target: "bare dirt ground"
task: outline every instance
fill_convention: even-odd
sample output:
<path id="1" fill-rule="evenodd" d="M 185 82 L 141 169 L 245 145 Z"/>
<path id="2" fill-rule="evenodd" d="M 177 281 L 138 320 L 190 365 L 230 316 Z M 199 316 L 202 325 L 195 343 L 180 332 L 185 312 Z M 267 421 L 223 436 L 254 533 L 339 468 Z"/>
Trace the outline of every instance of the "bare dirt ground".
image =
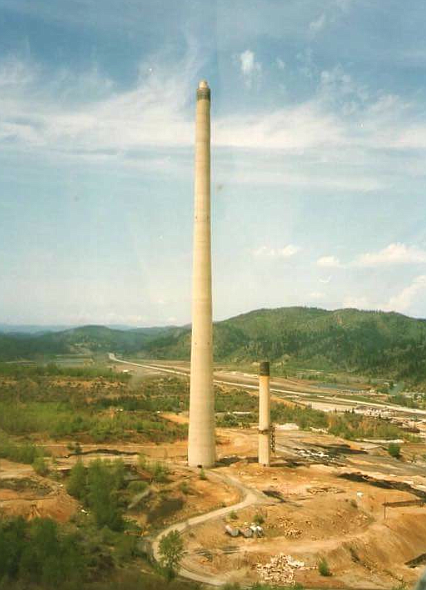
<path id="1" fill-rule="evenodd" d="M 50 517 L 62 522 L 67 521 L 79 509 L 79 505 L 72 497 L 68 495 L 63 485 L 51 479 L 38 476 L 31 466 L 14 463 L 1 459 L 0 468 L 0 510 L 5 514 L 13 516 L 22 516 L 26 518 L 43 517 Z"/>
<path id="2" fill-rule="evenodd" d="M 403 582 L 411 585 L 418 578 L 421 568 L 409 568 L 406 563 L 426 552 L 426 506 L 383 507 L 385 503 L 417 501 L 426 489 L 425 465 L 399 462 L 376 449 L 367 454 L 362 445 L 350 444 L 331 436 L 308 433 L 281 433 L 278 441 L 280 450 L 271 468 L 262 468 L 254 463 L 256 436 L 249 432 L 239 431 L 237 438 L 238 447 L 247 451 L 246 459 L 218 469 L 219 473 L 233 475 L 247 487 L 279 497 L 272 506 L 250 507 L 238 512 L 235 519 L 226 518 L 213 520 L 192 528 L 185 538 L 188 552 L 183 566 L 194 571 L 203 571 L 214 577 L 226 575 L 226 580 L 245 583 L 263 580 L 256 566 L 267 564 L 273 557 L 282 553 L 305 564 L 303 568 L 294 570 L 294 580 L 307 587 L 342 588 L 391 588 Z M 260 513 L 264 521 L 264 537 L 247 539 L 242 537 L 232 538 L 225 534 L 224 525 L 244 527 L 252 523 L 255 515 Z M 318 561 L 326 558 L 332 577 L 322 577 L 318 571 Z"/>
<path id="3" fill-rule="evenodd" d="M 185 468 L 186 442 L 166 444 L 117 444 L 83 445 L 81 458 L 86 464 L 97 457 L 111 459 L 120 456 L 126 464 L 136 466 L 140 452 L 152 460 L 164 461 L 169 465 L 170 474 L 165 484 L 150 483 L 150 497 L 128 512 L 150 535 L 164 527 L 184 523 L 182 530 L 186 552 L 183 565 L 186 570 L 215 580 L 237 581 L 244 584 L 265 580 L 262 567 L 281 554 L 304 563 L 303 567 L 292 570 L 293 579 L 309 588 L 392 588 L 403 582 L 412 585 L 423 567 L 409 568 L 408 562 L 426 553 L 426 506 L 418 502 L 426 497 L 426 447 L 419 443 L 403 445 L 403 460 L 392 459 L 380 444 L 350 442 L 326 434 L 288 431 L 277 432 L 277 450 L 271 468 L 261 468 L 256 462 L 257 433 L 255 429 L 218 429 L 218 458 L 221 464 L 211 473 L 223 478 L 221 482 L 207 474 L 208 480 L 200 479 L 199 474 Z M 2 460 L 0 464 L 0 509 L 9 514 L 22 514 L 27 517 L 50 516 L 64 521 L 81 508 L 66 492 L 60 482 L 37 476 L 31 467 Z M 55 469 L 67 472 L 79 457 L 69 451 L 66 441 L 47 445 L 55 458 Z M 259 538 L 229 537 L 224 530 L 226 524 L 243 528 L 252 523 L 256 515 L 263 519 L 264 536 Z M 241 489 L 231 483 L 233 479 L 265 501 L 248 503 L 234 514 L 228 508 L 241 501 Z M 208 514 L 219 509 L 218 515 L 187 527 L 188 521 L 196 515 Z M 318 571 L 318 561 L 325 558 L 333 575 L 324 578 Z M 185 415 L 168 417 L 183 422 Z M 408 502 L 410 505 L 394 506 L 394 502 Z"/>
<path id="4" fill-rule="evenodd" d="M 171 470 L 166 483 L 160 484 L 150 483 L 149 494 L 141 505 L 136 507 L 136 511 L 130 511 L 128 516 L 135 520 L 143 529 L 143 534 L 150 534 L 162 527 L 187 520 L 197 515 L 201 515 L 218 509 L 236 504 L 240 499 L 240 491 L 226 482 L 216 481 L 213 486 L 211 477 L 200 479 L 198 472 L 187 468 L 174 465 Z"/>

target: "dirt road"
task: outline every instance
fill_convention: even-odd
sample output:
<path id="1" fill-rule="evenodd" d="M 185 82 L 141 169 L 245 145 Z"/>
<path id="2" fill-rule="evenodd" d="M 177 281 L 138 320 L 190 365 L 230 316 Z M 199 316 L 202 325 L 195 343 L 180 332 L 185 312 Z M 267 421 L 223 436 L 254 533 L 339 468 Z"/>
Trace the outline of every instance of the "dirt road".
<path id="1" fill-rule="evenodd" d="M 160 561 L 159 545 L 162 537 L 172 531 L 187 532 L 190 528 L 210 520 L 223 517 L 233 511 L 239 510 L 257 504 L 271 504 L 271 500 L 256 490 L 244 485 L 238 480 L 230 476 L 211 471 L 206 471 L 206 474 L 209 479 L 219 481 L 233 486 L 239 490 L 244 497 L 239 503 L 212 511 L 208 513 L 191 518 L 180 523 L 174 524 L 161 531 L 155 538 L 152 543 L 153 556 L 156 561 Z M 180 568 L 179 575 L 194 581 L 215 586 L 221 586 L 226 584 L 228 580 L 224 577 L 207 575 L 194 565 L 193 569 L 188 569 L 188 566 Z"/>

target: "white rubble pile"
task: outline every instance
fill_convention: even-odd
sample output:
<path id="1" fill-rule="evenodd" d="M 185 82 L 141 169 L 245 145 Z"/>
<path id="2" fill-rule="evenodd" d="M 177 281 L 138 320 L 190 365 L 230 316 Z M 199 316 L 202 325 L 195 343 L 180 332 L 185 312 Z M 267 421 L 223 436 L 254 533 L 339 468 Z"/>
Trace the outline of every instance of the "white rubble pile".
<path id="1" fill-rule="evenodd" d="M 305 566 L 304 562 L 294 560 L 290 555 L 286 555 L 281 553 L 271 558 L 270 562 L 266 564 L 257 564 L 256 569 L 262 582 L 277 584 L 290 584 L 294 583 L 294 570 L 303 568 Z"/>

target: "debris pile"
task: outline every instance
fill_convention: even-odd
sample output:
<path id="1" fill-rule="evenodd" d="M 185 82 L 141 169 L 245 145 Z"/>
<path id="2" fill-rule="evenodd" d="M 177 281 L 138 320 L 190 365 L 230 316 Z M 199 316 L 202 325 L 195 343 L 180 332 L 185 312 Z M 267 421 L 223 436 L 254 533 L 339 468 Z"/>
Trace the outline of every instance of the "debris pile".
<path id="1" fill-rule="evenodd" d="M 275 523 L 271 525 L 270 524 L 271 528 L 275 528 L 282 529 L 284 534 L 288 538 L 297 538 L 302 535 L 302 531 L 298 528 L 295 525 L 291 520 L 285 517 L 278 517 Z"/>
<path id="2" fill-rule="evenodd" d="M 344 492 L 344 490 L 340 488 L 335 487 L 325 485 L 327 486 L 311 486 L 307 488 L 307 492 L 313 495 L 329 494 L 339 494 Z"/>
<path id="3" fill-rule="evenodd" d="M 279 585 L 290 584 L 294 583 L 294 570 L 303 568 L 306 565 L 302 562 L 294 559 L 289 555 L 281 553 L 271 558 L 270 562 L 266 564 L 257 564 L 256 569 L 262 582 L 270 583 Z"/>

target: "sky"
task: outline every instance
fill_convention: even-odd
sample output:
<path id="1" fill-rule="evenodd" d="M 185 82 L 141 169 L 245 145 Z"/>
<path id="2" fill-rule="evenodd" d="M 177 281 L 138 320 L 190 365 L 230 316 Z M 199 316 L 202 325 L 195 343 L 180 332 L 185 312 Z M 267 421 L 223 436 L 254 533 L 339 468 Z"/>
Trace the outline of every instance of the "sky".
<path id="1" fill-rule="evenodd" d="M 219 320 L 255 309 L 299 305 L 333 309 L 347 307 L 393 311 L 426 318 L 426 5 L 423 0 L 411 0 L 407 7 L 398 0 L 124 0 L 0 0 L 0 324 L 121 324 L 143 326 L 189 323 L 191 315 L 191 294 L 195 91 L 200 79 L 207 78 L 212 92 L 212 201 L 214 317 Z"/>

